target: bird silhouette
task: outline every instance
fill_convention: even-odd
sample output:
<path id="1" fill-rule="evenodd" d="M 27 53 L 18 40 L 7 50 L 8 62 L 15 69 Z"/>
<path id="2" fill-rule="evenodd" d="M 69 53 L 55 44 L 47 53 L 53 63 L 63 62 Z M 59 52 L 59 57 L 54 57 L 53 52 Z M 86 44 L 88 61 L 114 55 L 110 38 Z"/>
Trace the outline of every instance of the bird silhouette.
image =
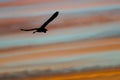
<path id="1" fill-rule="evenodd" d="M 51 21 L 54 20 L 58 15 L 60 13 L 57 11 L 40 28 L 33 28 L 33 29 L 21 29 L 21 31 L 34 31 L 33 33 L 36 33 L 36 32 L 43 32 L 46 33 L 48 30 L 45 28 Z M 34 30 L 35 30 L 35 31 Z"/>

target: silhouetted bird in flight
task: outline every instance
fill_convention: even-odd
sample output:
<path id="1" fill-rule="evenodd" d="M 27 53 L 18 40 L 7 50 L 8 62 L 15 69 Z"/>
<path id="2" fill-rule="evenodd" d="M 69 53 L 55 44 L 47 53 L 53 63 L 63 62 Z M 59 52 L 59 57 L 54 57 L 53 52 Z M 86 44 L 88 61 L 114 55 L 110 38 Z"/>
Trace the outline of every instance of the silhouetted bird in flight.
<path id="1" fill-rule="evenodd" d="M 48 31 L 45 27 L 53 20 L 58 16 L 59 12 L 57 10 L 44 24 L 39 28 L 27 29 L 21 29 L 21 31 L 31 31 L 36 30 L 32 33 L 40 32 L 44 32 L 45 34 L 47 30 Z"/>

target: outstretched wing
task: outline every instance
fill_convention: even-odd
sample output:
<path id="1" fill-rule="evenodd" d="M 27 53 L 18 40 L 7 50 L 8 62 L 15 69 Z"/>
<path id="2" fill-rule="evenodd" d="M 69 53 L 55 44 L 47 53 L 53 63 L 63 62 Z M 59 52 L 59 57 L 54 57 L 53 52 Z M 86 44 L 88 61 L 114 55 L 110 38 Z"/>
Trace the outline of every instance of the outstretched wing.
<path id="1" fill-rule="evenodd" d="M 53 20 L 58 16 L 59 12 L 58 11 L 56 12 L 44 23 L 40 28 L 44 28 Z"/>
<path id="2" fill-rule="evenodd" d="M 30 31 L 37 30 L 39 28 L 35 28 L 31 29 L 19 29 L 22 31 Z"/>

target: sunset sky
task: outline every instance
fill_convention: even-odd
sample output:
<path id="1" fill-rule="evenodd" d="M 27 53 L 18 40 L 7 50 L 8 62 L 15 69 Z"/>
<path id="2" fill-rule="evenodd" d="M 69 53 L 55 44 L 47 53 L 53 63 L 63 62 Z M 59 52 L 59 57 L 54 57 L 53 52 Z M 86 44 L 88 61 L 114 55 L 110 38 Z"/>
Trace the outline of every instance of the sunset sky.
<path id="1" fill-rule="evenodd" d="M 47 69 L 49 68 L 54 70 L 59 69 L 78 69 L 82 69 L 86 67 L 91 67 L 98 66 L 102 67 L 107 66 L 115 66 L 120 65 L 120 57 L 119 59 L 120 53 L 120 1 L 118 0 L 25 0 L 0 0 L 0 73 L 5 72 L 20 70 L 43 69 Z M 28 29 L 33 28 L 40 27 L 55 11 L 59 11 L 59 13 L 58 17 L 47 26 L 48 31 L 45 35 L 45 33 L 40 33 L 32 34 L 32 32 L 24 32 L 19 30 L 22 28 Z"/>

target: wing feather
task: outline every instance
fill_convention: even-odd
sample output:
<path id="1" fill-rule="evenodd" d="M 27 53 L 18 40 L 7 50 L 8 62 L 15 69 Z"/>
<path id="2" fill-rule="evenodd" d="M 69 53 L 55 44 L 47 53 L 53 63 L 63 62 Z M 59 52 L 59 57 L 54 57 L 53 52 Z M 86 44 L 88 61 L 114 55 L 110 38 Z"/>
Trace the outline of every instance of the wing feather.
<path id="1" fill-rule="evenodd" d="M 59 12 L 57 10 L 47 21 L 39 28 L 44 28 L 53 20 L 58 16 Z"/>

